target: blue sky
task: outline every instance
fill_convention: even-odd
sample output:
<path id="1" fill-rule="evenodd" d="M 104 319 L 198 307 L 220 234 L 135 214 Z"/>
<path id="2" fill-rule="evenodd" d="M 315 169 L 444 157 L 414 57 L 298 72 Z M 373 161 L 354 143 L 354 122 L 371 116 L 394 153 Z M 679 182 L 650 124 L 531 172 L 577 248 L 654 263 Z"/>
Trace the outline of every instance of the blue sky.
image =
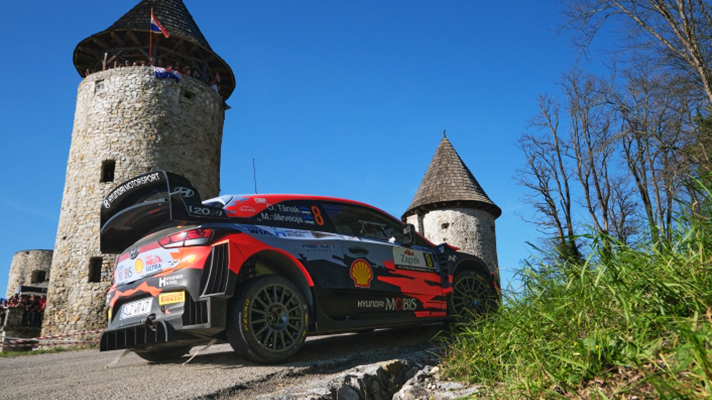
<path id="1" fill-rule="evenodd" d="M 213 49 L 233 68 L 237 83 L 226 113 L 222 154 L 221 194 L 253 192 L 252 159 L 256 160 L 259 193 L 306 193 L 349 198 L 370 203 L 400 217 L 410 203 L 442 136 L 443 131 L 489 196 L 504 212 L 496 223 L 499 260 L 505 286 L 520 267 L 520 261 L 531 254 L 525 241 L 535 242 L 539 233 L 516 215 L 531 213 L 521 202 L 525 191 L 515 183 L 515 170 L 523 164 L 523 157 L 514 142 L 526 129 L 527 121 L 537 113 L 537 97 L 544 93 L 558 94 L 557 79 L 574 65 L 578 54 L 565 35 L 555 34 L 563 19 L 559 1 L 477 1 L 473 0 L 309 1 L 244 0 L 203 2 L 183 0 Z M 0 183 L 0 203 L 4 229 L 0 230 L 0 297 L 4 294 L 13 253 L 21 250 L 54 248 L 73 122 L 77 88 L 81 80 L 72 63 L 73 48 L 83 39 L 105 29 L 135 5 L 137 0 L 104 1 L 42 1 L 5 3 L 0 23 L 5 70 L 0 77 Z M 588 61 L 595 69 L 601 61 Z"/>

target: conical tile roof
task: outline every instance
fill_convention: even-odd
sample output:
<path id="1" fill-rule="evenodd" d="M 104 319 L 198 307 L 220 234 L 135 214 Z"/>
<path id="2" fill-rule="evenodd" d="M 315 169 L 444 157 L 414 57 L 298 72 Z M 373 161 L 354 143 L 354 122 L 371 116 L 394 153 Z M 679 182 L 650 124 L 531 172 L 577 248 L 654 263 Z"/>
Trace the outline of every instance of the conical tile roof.
<path id="1" fill-rule="evenodd" d="M 102 70 L 105 54 L 111 59 L 121 60 L 136 61 L 145 61 L 149 58 L 148 51 L 150 40 L 149 36 L 153 34 L 153 46 L 159 58 L 163 58 L 198 68 L 204 75 L 213 77 L 217 73 L 220 77 L 220 92 L 226 100 L 235 88 L 235 79 L 231 67 L 215 53 L 198 27 L 182 0 L 142 0 L 107 29 L 85 39 L 77 45 L 74 54 L 74 64 L 80 75 L 84 76 L 86 70 Z M 150 15 L 152 8 L 155 17 L 169 34 L 170 38 L 164 38 L 162 34 L 149 33 Z"/>
<path id="2" fill-rule="evenodd" d="M 143 0 L 106 30 L 108 31 L 117 30 L 149 30 L 150 13 L 152 8 L 155 16 L 163 27 L 168 31 L 171 37 L 178 37 L 185 40 L 199 45 L 209 50 L 212 50 L 210 46 L 187 9 L 182 0 Z"/>
<path id="3" fill-rule="evenodd" d="M 444 135 L 410 205 L 402 217 L 404 221 L 410 215 L 435 209 L 458 206 L 475 208 L 487 211 L 496 218 L 501 215 L 501 210 L 487 195 L 468 168 L 461 159 L 448 139 Z"/>

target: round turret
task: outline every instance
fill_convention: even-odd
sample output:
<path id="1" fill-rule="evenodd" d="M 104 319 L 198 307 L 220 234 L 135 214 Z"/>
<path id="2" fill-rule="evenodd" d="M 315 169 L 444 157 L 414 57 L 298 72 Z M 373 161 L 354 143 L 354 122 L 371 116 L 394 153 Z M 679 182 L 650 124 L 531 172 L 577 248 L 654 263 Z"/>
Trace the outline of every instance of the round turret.
<path id="1" fill-rule="evenodd" d="M 497 267 L 497 260 L 495 226 L 495 219 L 501 215 L 501 210 L 486 194 L 471 172 L 461 159 L 450 142 L 444 135 L 423 178 L 411 204 L 403 215 L 402 220 L 415 226 L 418 232 L 436 244 L 446 242 L 464 252 L 478 256 L 488 264 Z"/>
<path id="2" fill-rule="evenodd" d="M 53 250 L 25 250 L 14 253 L 11 264 L 6 293 L 6 298 L 11 297 L 22 286 L 47 287 L 50 275 Z"/>
<path id="3" fill-rule="evenodd" d="M 105 304 L 106 294 L 111 285 L 114 255 L 101 253 L 99 249 L 100 211 L 103 198 L 120 183 L 134 176 L 158 169 L 170 171 L 188 178 L 198 190 L 203 199 L 218 196 L 223 122 L 225 109 L 223 97 L 202 80 L 185 77 L 179 79 L 155 77 L 153 67 L 130 66 L 97 71 L 88 75 L 79 86 L 72 137 L 48 294 L 48 301 L 43 328 L 43 335 L 104 328 L 106 323 Z M 144 19 L 147 28 L 150 16 L 150 4 L 166 29 L 175 28 L 170 37 L 162 43 L 173 49 L 180 49 L 192 41 L 177 34 L 176 26 L 195 26 L 192 19 L 180 0 L 164 1 L 143 1 L 115 24 L 129 26 L 138 10 L 148 9 Z M 90 37 L 90 41 L 107 50 L 137 33 L 129 30 L 118 33 L 111 29 Z M 93 61 L 87 57 L 87 39 L 76 48 L 75 61 L 78 69 Z M 210 50 L 196 26 L 185 31 L 200 39 L 195 46 Z M 177 6 L 179 11 L 168 12 L 166 6 Z M 115 51 L 122 58 L 132 53 Z M 183 16 L 182 22 L 169 16 Z M 163 55 L 159 47 L 159 57 Z"/>

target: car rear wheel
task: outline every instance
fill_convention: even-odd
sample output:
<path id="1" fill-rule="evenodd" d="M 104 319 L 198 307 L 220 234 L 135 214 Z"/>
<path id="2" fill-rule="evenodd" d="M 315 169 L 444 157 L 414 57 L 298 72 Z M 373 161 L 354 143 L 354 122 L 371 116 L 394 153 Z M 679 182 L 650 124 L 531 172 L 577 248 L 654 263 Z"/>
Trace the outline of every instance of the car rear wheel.
<path id="1" fill-rule="evenodd" d="M 232 300 L 228 318 L 227 337 L 233 349 L 240 355 L 253 362 L 264 363 L 280 362 L 294 355 L 302 345 L 306 337 L 308 326 L 308 309 L 305 299 L 296 286 L 284 277 L 273 275 L 269 275 L 250 280 L 242 286 Z"/>
<path id="2" fill-rule="evenodd" d="M 161 347 L 156 346 L 144 349 L 135 349 L 134 352 L 140 357 L 148 361 L 157 363 L 174 361 L 180 358 L 191 350 L 192 346 L 185 346 Z"/>
<path id="3" fill-rule="evenodd" d="M 471 270 L 466 270 L 457 273 L 453 280 L 453 292 L 450 301 L 450 306 L 453 314 L 459 317 L 464 317 L 471 314 L 480 315 L 496 310 L 498 302 L 493 285 L 488 278 L 481 274 Z"/>

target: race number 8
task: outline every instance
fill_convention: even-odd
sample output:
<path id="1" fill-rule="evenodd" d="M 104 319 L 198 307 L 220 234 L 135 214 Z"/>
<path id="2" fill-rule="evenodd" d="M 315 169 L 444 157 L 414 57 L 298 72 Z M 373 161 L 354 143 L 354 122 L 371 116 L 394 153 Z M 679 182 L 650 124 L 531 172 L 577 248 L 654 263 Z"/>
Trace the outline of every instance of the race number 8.
<path id="1" fill-rule="evenodd" d="M 319 226 L 323 226 L 324 224 L 324 220 L 321 214 L 320 209 L 316 206 L 312 206 L 311 209 L 315 221 Z"/>

